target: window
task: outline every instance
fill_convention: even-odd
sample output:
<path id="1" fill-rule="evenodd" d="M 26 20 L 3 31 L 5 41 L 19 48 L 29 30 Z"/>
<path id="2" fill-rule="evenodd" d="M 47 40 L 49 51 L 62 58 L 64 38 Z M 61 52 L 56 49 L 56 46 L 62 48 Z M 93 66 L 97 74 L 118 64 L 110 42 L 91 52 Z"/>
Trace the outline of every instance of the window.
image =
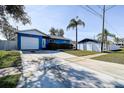
<path id="1" fill-rule="evenodd" d="M 49 42 L 50 43 L 54 43 L 54 40 L 50 39 Z"/>

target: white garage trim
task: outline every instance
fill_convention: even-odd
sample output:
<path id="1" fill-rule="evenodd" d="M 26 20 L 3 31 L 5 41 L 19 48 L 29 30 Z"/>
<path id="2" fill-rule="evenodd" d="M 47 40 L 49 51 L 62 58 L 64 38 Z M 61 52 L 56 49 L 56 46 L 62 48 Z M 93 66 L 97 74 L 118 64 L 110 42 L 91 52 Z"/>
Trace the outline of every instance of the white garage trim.
<path id="1" fill-rule="evenodd" d="M 31 49 L 29 50 L 36 49 L 42 49 L 42 36 L 38 35 L 26 34 L 22 33 L 18 33 L 18 49 L 21 50 L 27 50 Z"/>

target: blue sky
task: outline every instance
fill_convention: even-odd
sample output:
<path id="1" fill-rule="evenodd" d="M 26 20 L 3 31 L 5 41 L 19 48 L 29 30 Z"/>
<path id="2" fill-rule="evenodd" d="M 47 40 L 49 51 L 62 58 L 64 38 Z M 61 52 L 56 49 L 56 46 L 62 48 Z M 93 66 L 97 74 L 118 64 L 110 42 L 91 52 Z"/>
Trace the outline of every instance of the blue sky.
<path id="1" fill-rule="evenodd" d="M 22 24 L 18 24 L 13 21 L 10 22 L 15 26 L 18 26 L 19 28 L 19 30 L 28 29 L 30 29 L 35 28 L 44 32 L 48 34 L 50 33 L 48 32 L 51 27 L 58 28 L 63 28 L 65 32 L 65 37 L 69 38 L 73 40 L 75 40 L 75 30 L 71 29 L 68 31 L 67 32 L 66 28 L 68 24 L 70 19 L 74 18 L 77 16 L 79 16 L 80 19 L 84 21 L 86 25 L 84 29 L 82 26 L 79 27 L 78 32 L 78 40 L 80 40 L 86 38 L 94 38 L 97 34 L 101 32 L 102 26 L 102 19 L 97 16 L 94 15 L 85 10 L 79 6 L 71 6 L 73 5 L 65 6 L 66 5 L 60 6 L 41 6 L 35 5 L 37 6 L 31 5 L 33 6 L 26 6 L 26 10 L 28 14 L 31 18 L 32 23 L 31 25 L 27 25 L 23 26 Z M 107 24 L 105 24 L 106 27 L 110 32 L 115 34 L 120 37 L 124 37 L 124 6 L 117 6 L 111 9 L 106 12 L 106 19 Z M 97 12 L 102 13 L 101 9 L 96 6 L 89 6 L 91 7 L 97 11 Z M 110 6 L 105 6 L 108 7 Z"/>

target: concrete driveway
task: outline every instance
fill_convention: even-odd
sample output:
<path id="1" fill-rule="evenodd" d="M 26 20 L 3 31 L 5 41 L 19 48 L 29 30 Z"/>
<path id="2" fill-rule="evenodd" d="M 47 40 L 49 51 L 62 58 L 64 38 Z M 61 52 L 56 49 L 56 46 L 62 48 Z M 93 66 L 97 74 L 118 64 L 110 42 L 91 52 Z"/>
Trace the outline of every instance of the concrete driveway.
<path id="1" fill-rule="evenodd" d="M 93 70 L 88 67 L 81 65 L 78 64 L 80 63 L 75 63 L 78 62 L 83 62 L 87 59 L 83 59 L 66 53 L 55 51 L 39 51 L 34 53 L 28 52 L 22 52 L 22 60 L 23 70 L 23 74 L 17 87 L 30 87 L 37 88 L 35 87 L 44 88 L 53 88 L 51 87 L 58 88 L 56 87 L 61 88 L 61 87 L 68 88 L 81 88 L 88 87 L 86 88 L 94 87 L 98 87 L 102 88 L 107 87 L 107 88 L 112 87 L 124 87 L 124 81 L 120 79 L 116 79 L 116 78 L 101 72 Z M 73 60 L 73 62 L 69 61 L 69 58 L 75 58 L 75 62 Z"/>

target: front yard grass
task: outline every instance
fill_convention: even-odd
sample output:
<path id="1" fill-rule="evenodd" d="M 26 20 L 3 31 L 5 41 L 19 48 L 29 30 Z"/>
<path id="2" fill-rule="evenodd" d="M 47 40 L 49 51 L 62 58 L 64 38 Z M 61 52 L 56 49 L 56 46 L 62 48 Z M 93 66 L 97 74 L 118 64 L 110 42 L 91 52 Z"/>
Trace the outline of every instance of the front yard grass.
<path id="1" fill-rule="evenodd" d="M 20 74 L 16 74 L 18 75 L 10 75 L 3 77 L 0 78 L 0 88 L 15 88 L 16 87 L 18 82 L 20 78 Z"/>
<path id="2" fill-rule="evenodd" d="M 85 56 L 94 54 L 98 54 L 98 52 L 89 51 L 77 50 L 64 50 L 64 52 L 77 56 Z"/>
<path id="3" fill-rule="evenodd" d="M 0 70 L 1 68 L 14 67 L 21 66 L 21 60 L 20 53 L 19 52 L 11 51 L 0 51 Z"/>
<path id="4" fill-rule="evenodd" d="M 124 49 L 120 50 L 122 51 L 114 51 L 106 55 L 101 56 L 93 58 L 93 59 L 98 60 L 110 62 L 122 64 L 124 64 Z"/>

